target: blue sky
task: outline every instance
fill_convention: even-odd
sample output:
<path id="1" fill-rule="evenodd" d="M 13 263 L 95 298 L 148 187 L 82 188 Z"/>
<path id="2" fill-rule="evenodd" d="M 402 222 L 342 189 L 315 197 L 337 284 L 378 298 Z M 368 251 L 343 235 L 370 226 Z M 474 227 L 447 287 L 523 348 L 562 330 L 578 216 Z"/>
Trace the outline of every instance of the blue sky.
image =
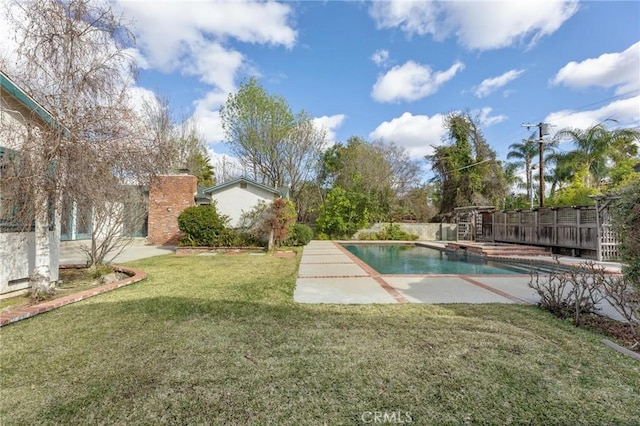
<path id="1" fill-rule="evenodd" d="M 442 116 L 450 111 L 467 110 L 481 117 L 485 137 L 503 160 L 510 144 L 530 136 L 521 123 L 547 121 L 557 130 L 566 127 L 586 127 L 612 117 L 625 126 L 640 126 L 640 2 L 513 1 L 509 2 L 468 1 L 457 2 L 357 1 L 240 2 L 113 0 L 133 24 L 139 43 L 134 54 L 141 69 L 136 96 L 145 97 L 155 90 L 168 96 L 178 116 L 193 116 L 210 149 L 215 164 L 226 150 L 217 110 L 246 77 L 256 76 L 269 93 L 282 95 L 296 112 L 303 109 L 327 130 L 330 141 L 346 141 L 352 134 L 369 140 L 382 139 L 406 147 L 414 158 L 422 158 L 443 138 Z"/>

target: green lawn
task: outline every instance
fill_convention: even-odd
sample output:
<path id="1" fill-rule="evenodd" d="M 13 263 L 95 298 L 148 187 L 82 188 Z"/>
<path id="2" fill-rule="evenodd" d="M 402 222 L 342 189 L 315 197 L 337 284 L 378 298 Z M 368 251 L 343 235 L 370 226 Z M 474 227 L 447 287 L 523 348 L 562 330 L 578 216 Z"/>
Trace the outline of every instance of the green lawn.
<path id="1" fill-rule="evenodd" d="M 149 272 L 145 281 L 0 329 L 1 424 L 231 424 L 316 425 L 357 424 L 372 420 L 373 412 L 385 412 L 416 424 L 638 424 L 640 417 L 640 364 L 600 344 L 601 336 L 575 327 L 533 307 L 509 305 L 463 305 L 315 306 L 293 304 L 292 299 L 298 260 L 249 255 L 184 257 L 164 256 L 130 264 Z"/>

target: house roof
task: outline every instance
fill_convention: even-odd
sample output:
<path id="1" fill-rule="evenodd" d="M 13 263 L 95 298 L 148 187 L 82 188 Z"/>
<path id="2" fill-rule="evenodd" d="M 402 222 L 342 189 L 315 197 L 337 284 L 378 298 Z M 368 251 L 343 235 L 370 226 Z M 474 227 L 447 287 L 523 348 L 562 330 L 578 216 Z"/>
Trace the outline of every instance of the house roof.
<path id="1" fill-rule="evenodd" d="M 25 107 L 34 112 L 46 123 L 55 128 L 58 124 L 49 111 L 21 88 L 14 82 L 0 69 L 0 87 L 7 92 L 25 106 Z"/>
<path id="2" fill-rule="evenodd" d="M 282 196 L 281 192 L 273 188 L 256 182 L 243 177 L 241 177 L 215 186 L 204 189 L 204 194 L 213 194 L 221 191 L 231 187 L 239 183 L 245 183 L 252 186 L 259 188 L 272 193 L 275 195 Z"/>

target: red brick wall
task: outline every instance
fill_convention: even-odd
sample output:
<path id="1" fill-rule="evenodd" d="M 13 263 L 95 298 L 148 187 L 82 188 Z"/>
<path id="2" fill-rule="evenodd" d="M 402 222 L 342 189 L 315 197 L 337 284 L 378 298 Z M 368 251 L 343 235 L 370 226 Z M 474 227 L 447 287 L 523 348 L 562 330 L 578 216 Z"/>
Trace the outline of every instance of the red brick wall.
<path id="1" fill-rule="evenodd" d="M 188 207 L 195 205 L 194 196 L 197 191 L 197 177 L 189 175 L 164 175 L 156 177 L 150 185 L 149 198 L 148 241 L 152 244 L 176 245 L 181 236 L 178 226 L 177 219 L 181 212 Z"/>

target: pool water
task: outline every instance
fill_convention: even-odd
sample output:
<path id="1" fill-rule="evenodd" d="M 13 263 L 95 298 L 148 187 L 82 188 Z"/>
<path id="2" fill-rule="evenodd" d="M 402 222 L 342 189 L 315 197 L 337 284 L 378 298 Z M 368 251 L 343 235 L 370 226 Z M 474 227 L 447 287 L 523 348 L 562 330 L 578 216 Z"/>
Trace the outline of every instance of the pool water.
<path id="1" fill-rule="evenodd" d="M 420 246 L 408 245 L 377 245 L 367 244 L 357 245 L 343 245 L 349 251 L 381 274 L 448 274 L 471 275 L 496 274 L 529 274 L 533 266 L 524 264 L 521 265 L 488 260 L 481 257 L 434 249 Z M 545 272 L 543 269 L 538 272 Z"/>

